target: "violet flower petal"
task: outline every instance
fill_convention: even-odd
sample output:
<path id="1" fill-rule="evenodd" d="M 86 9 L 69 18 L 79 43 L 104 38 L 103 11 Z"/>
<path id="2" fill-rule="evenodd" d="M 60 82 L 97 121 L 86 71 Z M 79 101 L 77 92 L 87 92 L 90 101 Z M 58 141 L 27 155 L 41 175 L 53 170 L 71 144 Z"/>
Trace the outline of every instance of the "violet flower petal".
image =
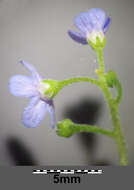
<path id="1" fill-rule="evenodd" d="M 106 33 L 109 27 L 111 22 L 111 18 L 109 17 L 108 17 L 104 25 L 103 29 L 104 35 Z"/>
<path id="2" fill-rule="evenodd" d="M 72 30 L 69 30 L 68 33 L 71 38 L 77 42 L 83 44 L 84 45 L 88 44 L 88 43 L 85 36 L 84 35 L 79 33 Z"/>
<path id="3" fill-rule="evenodd" d="M 49 103 L 48 107 L 48 111 L 50 115 L 50 118 L 51 126 L 53 129 L 56 125 L 56 122 L 55 111 L 53 103 L 53 101 L 51 105 Z"/>
<path id="4" fill-rule="evenodd" d="M 15 96 L 23 96 L 29 98 L 30 98 L 37 95 L 38 93 L 37 89 L 36 88 L 33 84 L 33 79 L 30 77 L 29 77 L 22 75 L 16 75 L 12 77 L 11 77 L 9 81 L 9 89 L 12 95 L 13 94 Z"/>
<path id="5" fill-rule="evenodd" d="M 90 23 L 90 18 L 88 14 L 89 13 L 87 13 L 83 12 L 85 13 L 80 13 L 79 15 L 75 17 L 75 25 L 82 33 L 86 34 L 91 32 L 92 30 L 93 29 L 91 24 Z"/>
<path id="6" fill-rule="evenodd" d="M 47 110 L 47 106 L 48 106 L 46 102 L 41 100 L 40 99 L 37 95 L 36 97 L 32 98 L 30 102 L 26 108 L 25 108 L 23 113 L 22 116 L 22 121 L 25 126 L 29 128 L 34 128 L 38 126 L 44 118 L 45 114 Z"/>
<path id="7" fill-rule="evenodd" d="M 38 73 L 35 68 L 36 67 L 33 67 L 30 63 L 29 65 L 26 61 L 25 63 L 23 60 L 19 62 L 23 65 L 25 66 L 23 67 L 26 67 L 31 74 L 33 78 L 34 79 L 38 82 L 39 82 L 43 79 L 42 78 Z"/>
<path id="8" fill-rule="evenodd" d="M 90 10 L 89 9 L 88 13 L 90 20 L 90 24 L 92 24 L 93 28 L 93 29 L 100 30 L 102 29 L 105 23 L 106 18 L 106 14 L 105 13 L 102 9 L 98 8 L 94 8 Z"/>

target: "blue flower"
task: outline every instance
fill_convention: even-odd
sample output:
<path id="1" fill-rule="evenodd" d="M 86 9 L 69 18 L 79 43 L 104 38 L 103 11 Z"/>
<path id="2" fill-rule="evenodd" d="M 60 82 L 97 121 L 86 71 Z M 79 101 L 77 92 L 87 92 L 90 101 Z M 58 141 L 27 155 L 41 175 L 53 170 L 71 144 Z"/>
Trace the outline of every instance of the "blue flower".
<path id="1" fill-rule="evenodd" d="M 12 95 L 13 94 L 15 96 L 22 96 L 28 98 L 30 98 L 30 102 L 26 108 L 25 108 L 23 113 L 22 116 L 22 121 L 25 126 L 31 128 L 37 127 L 43 119 L 47 111 L 50 113 L 51 125 L 53 128 L 56 124 L 55 115 L 53 100 L 46 98 L 44 94 L 45 90 L 49 88 L 49 86 L 42 83 L 43 78 L 41 77 L 33 66 L 23 61 L 19 62 L 26 67 L 31 74 L 31 76 L 18 75 L 12 76 L 9 82 L 9 89 Z"/>
<path id="2" fill-rule="evenodd" d="M 103 42 L 104 38 L 104 36 L 109 27 L 111 20 L 109 16 L 107 19 L 105 12 L 101 9 L 97 8 L 93 8 L 87 12 L 81 13 L 75 18 L 75 25 L 80 31 L 80 33 L 76 32 L 72 30 L 69 30 L 68 33 L 71 38 L 77 42 L 85 45 L 89 43 L 90 41 L 95 44 L 96 44 L 96 38 L 99 37 L 97 38 L 101 41 L 99 42 Z"/>

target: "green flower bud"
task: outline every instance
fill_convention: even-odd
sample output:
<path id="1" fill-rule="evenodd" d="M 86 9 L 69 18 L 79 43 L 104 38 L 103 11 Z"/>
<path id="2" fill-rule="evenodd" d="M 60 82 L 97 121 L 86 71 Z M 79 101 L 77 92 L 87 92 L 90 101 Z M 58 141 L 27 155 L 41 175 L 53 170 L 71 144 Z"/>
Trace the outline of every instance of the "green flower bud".
<path id="1" fill-rule="evenodd" d="M 58 130 L 56 131 L 59 136 L 66 137 L 71 137 L 72 136 L 74 132 L 73 123 L 70 119 L 66 119 L 61 122 L 58 122 L 57 126 L 58 128 Z"/>

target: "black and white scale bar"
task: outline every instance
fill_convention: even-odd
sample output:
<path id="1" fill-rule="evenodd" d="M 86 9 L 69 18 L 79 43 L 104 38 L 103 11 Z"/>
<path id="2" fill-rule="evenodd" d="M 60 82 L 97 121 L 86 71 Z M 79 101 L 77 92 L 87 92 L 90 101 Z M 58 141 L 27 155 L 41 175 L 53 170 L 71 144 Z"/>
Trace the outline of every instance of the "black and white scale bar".
<path id="1" fill-rule="evenodd" d="M 90 170 L 84 169 L 86 170 L 40 170 L 36 169 L 38 170 L 33 170 L 33 174 L 102 174 L 102 170 Z"/>

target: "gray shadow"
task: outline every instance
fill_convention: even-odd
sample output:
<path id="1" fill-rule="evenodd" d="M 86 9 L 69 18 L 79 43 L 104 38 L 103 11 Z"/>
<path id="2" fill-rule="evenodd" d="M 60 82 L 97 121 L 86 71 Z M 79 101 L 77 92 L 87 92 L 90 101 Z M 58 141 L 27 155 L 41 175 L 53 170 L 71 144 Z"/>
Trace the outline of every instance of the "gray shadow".
<path id="1" fill-rule="evenodd" d="M 64 115 L 63 113 L 64 118 L 68 118 L 72 120 L 74 122 L 79 124 L 83 124 L 96 125 L 96 123 L 98 120 L 101 114 L 102 109 L 102 105 L 101 102 L 93 98 L 92 99 L 88 99 L 90 98 L 88 97 L 80 100 L 72 105 L 72 104 L 65 108 Z M 85 151 L 85 153 L 87 156 L 87 163 L 90 165 L 109 165 L 109 162 L 106 160 L 95 161 L 95 152 L 97 143 L 97 139 L 96 135 L 92 133 L 87 133 L 83 132 L 78 134 L 77 133 L 78 138 L 82 145 Z M 89 158 L 90 155 L 90 160 Z"/>
<path id="2" fill-rule="evenodd" d="M 6 142 L 6 144 L 7 150 L 12 161 L 14 165 L 23 166 L 29 166 L 38 165 L 37 161 L 35 161 L 35 159 L 31 152 L 30 151 L 24 144 L 21 140 L 16 138 L 17 137 L 9 137 Z"/>

